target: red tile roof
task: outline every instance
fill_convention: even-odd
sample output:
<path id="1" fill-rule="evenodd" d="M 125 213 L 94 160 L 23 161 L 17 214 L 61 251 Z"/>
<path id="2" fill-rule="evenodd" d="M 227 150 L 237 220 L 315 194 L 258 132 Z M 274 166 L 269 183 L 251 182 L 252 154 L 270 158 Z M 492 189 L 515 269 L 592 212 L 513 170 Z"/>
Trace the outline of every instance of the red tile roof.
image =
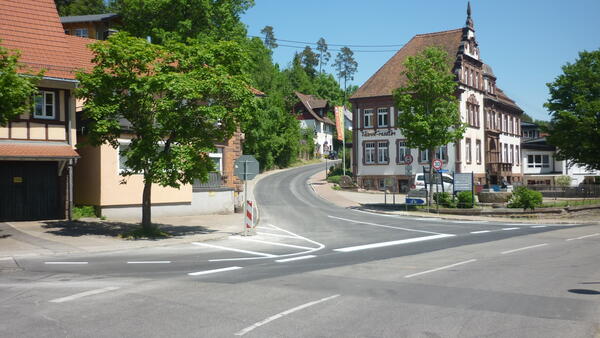
<path id="1" fill-rule="evenodd" d="M 43 144 L 45 145 L 33 144 L 28 144 L 20 143 L 16 144 L 8 143 L 0 143 L 0 158 L 29 158 L 52 159 L 67 159 L 77 157 L 79 157 L 78 153 L 70 146 L 61 144 L 53 145 Z"/>
<path id="2" fill-rule="evenodd" d="M 54 0 L 0 0 L 0 42 L 5 48 L 20 50 L 21 56 L 20 61 L 33 71 L 46 70 L 44 76 L 68 79 L 75 79 L 75 72 L 80 68 L 90 69 L 91 52 L 85 46 L 93 40 L 67 36 L 64 31 L 55 6 Z"/>
<path id="3" fill-rule="evenodd" d="M 295 94 L 308 111 L 315 119 L 315 120 L 323 122 L 332 125 L 336 124 L 326 116 L 321 117 L 316 113 L 315 113 L 313 109 L 326 108 L 327 106 L 327 100 L 321 99 L 316 97 L 312 95 L 308 95 L 300 93 L 296 91 Z"/>
<path id="4" fill-rule="evenodd" d="M 394 90 L 406 84 L 406 77 L 400 74 L 405 71 L 404 62 L 408 56 L 413 56 L 432 46 L 436 46 L 441 48 L 447 52 L 451 63 L 454 64 L 461 42 L 463 28 L 453 30 L 424 34 L 420 34 L 415 36 L 407 43 L 393 56 L 352 95 L 351 99 L 391 95 Z"/>

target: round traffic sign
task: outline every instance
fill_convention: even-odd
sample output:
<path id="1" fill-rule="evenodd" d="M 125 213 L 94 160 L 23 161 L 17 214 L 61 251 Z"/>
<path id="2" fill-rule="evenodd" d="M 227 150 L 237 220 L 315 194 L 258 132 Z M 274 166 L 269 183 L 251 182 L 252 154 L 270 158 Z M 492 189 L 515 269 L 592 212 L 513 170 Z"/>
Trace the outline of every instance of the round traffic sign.
<path id="1" fill-rule="evenodd" d="M 433 168 L 437 170 L 440 170 L 441 169 L 443 164 L 442 160 L 438 159 L 434 159 L 433 162 Z"/>
<path id="2" fill-rule="evenodd" d="M 410 154 L 406 154 L 404 157 L 404 163 L 408 165 L 412 163 L 413 161 L 414 160 L 412 155 Z"/>

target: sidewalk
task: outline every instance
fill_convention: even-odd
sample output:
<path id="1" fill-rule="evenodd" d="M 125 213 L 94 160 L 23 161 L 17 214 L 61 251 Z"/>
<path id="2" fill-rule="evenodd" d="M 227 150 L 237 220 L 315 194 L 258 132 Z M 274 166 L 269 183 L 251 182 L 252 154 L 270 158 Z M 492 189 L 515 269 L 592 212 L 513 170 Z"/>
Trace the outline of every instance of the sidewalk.
<path id="1" fill-rule="evenodd" d="M 4 262 L 8 262 L 10 257 L 23 256 L 76 253 L 97 252 L 123 250 L 155 246 L 166 246 L 201 241 L 218 240 L 243 231 L 243 213 L 225 214 L 167 217 L 153 217 L 152 222 L 159 225 L 160 229 L 173 235 L 172 237 L 157 239 L 123 239 L 118 235 L 139 227 L 139 221 L 127 219 L 113 219 L 103 220 L 92 218 L 69 222 L 64 220 L 20 222 L 0 222 L 0 270 Z M 259 175 L 254 179 L 248 182 L 248 198 L 254 200 L 253 190 L 258 181 L 267 176 L 287 169 L 268 171 Z"/>
<path id="2" fill-rule="evenodd" d="M 461 215 L 439 214 L 430 213 L 423 211 L 414 211 L 384 210 L 368 206 L 375 204 L 384 204 L 385 194 L 378 192 L 358 192 L 332 189 L 333 185 L 325 181 L 325 172 L 323 171 L 312 176 L 309 181 L 315 192 L 321 198 L 341 207 L 358 209 L 376 213 L 431 218 L 439 218 L 455 220 L 486 221 L 492 221 L 518 223 L 525 223 L 580 224 L 598 224 L 600 220 L 600 215 L 593 212 L 587 213 L 582 212 L 576 217 L 570 215 L 563 217 L 556 216 L 552 217 L 528 218 L 500 217 Z M 396 204 L 403 204 L 405 200 L 406 195 L 402 194 L 396 194 Z M 387 194 L 387 203 L 392 205 L 392 194 Z"/>

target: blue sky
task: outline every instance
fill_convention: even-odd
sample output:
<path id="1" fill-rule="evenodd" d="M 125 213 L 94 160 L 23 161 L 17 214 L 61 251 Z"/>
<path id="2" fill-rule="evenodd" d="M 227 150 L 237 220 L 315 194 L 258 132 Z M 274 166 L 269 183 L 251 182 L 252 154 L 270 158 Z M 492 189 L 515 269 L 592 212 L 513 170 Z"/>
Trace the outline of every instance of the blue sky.
<path id="1" fill-rule="evenodd" d="M 547 0 L 506 0 L 500 1 L 471 1 L 473 19 L 482 59 L 494 69 L 498 85 L 530 115 L 539 119 L 550 119 L 542 104 L 549 98 L 546 83 L 552 81 L 561 71 L 561 66 L 576 59 L 579 51 L 600 49 L 600 0 L 573 0 L 569 1 Z M 465 23 L 467 0 L 430 0 L 424 1 L 390 0 L 350 1 L 346 0 L 256 0 L 256 4 L 243 15 L 242 20 L 248 27 L 248 35 L 261 35 L 260 30 L 267 25 L 273 26 L 277 39 L 316 42 L 321 36 L 330 44 L 359 45 L 397 45 L 405 43 L 416 34 L 433 32 L 463 27 Z M 358 63 L 358 70 L 353 83 L 360 86 L 390 58 L 394 52 L 377 52 L 363 53 L 355 52 L 355 58 Z M 288 65 L 294 52 L 302 49 L 280 47 L 274 50 L 274 61 L 283 66 Z M 401 48 L 362 48 L 356 47 L 352 50 L 385 50 Z M 332 52 L 333 60 L 337 52 Z"/>

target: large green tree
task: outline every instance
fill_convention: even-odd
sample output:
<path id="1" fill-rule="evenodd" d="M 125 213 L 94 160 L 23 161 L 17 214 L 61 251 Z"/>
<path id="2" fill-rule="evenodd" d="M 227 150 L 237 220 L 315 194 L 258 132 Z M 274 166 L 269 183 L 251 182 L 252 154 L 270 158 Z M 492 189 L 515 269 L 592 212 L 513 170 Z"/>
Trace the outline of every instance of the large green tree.
<path id="1" fill-rule="evenodd" d="M 209 172 L 214 170 L 214 164 L 208 156 L 215 144 L 231 137 L 253 103 L 253 97 L 242 75 L 242 64 L 246 58 L 242 48 L 235 42 L 223 42 L 208 44 L 190 41 L 186 44 L 155 45 L 122 32 L 111 36 L 107 42 L 99 42 L 91 45 L 95 66 L 90 73 L 79 73 L 77 77 L 82 84 L 77 96 L 85 100 L 85 116 L 90 120 L 88 142 L 95 146 L 108 143 L 117 149 L 122 132 L 122 118 L 130 123 L 132 139 L 129 147 L 120 153 L 127 158 L 125 164 L 129 169 L 123 172 L 124 176 L 143 175 L 144 185 L 142 196 L 142 227 L 146 232 L 155 230 L 151 222 L 151 193 L 152 183 L 177 188 L 182 184 L 192 184 L 194 179 L 207 180 Z"/>
<path id="2" fill-rule="evenodd" d="M 406 85 L 395 90 L 394 95 L 395 103 L 398 110 L 397 124 L 409 148 L 428 150 L 429 160 L 433 162 L 435 149 L 461 139 L 466 128 L 461 121 L 458 100 L 456 96 L 456 86 L 455 77 L 452 73 L 448 55 L 445 51 L 436 47 L 429 47 L 417 55 L 407 57 L 404 63 L 406 70 L 401 74 L 407 78 Z M 432 184 L 428 192 L 431 192 Z"/>
<path id="3" fill-rule="evenodd" d="M 331 55 L 328 50 L 328 46 L 324 38 L 321 37 L 317 42 L 317 48 L 316 48 L 318 52 L 317 54 L 319 59 L 319 73 L 322 73 L 322 67 L 327 64 L 331 56 Z"/>
<path id="4" fill-rule="evenodd" d="M 264 44 L 269 50 L 273 50 L 273 49 L 278 47 L 274 33 L 273 27 L 266 25 L 261 31 L 261 32 L 264 36 Z"/>
<path id="5" fill-rule="evenodd" d="M 41 73 L 36 75 L 30 74 L 18 74 L 23 68 L 18 61 L 20 54 L 16 51 L 10 51 L 0 45 L 0 126 L 4 126 L 12 119 L 31 110 L 33 96 L 37 91 L 36 85 L 40 78 Z"/>
<path id="6" fill-rule="evenodd" d="M 306 46 L 304 50 L 300 53 L 301 63 L 306 73 L 311 79 L 315 78 L 317 74 L 316 67 L 319 63 L 318 55 L 314 53 L 314 52 L 310 46 Z"/>
<path id="7" fill-rule="evenodd" d="M 69 16 L 82 15 L 97 14 L 106 13 L 108 10 L 108 8 L 103 0 L 55 0 L 56 5 L 60 16 Z"/>
<path id="8" fill-rule="evenodd" d="M 358 63 L 355 60 L 353 56 L 353 51 L 347 47 L 343 47 L 337 55 L 334 65 L 339 79 L 344 81 L 344 92 L 347 88 L 347 82 L 353 80 L 358 67 Z"/>
<path id="9" fill-rule="evenodd" d="M 199 38 L 217 40 L 235 40 L 246 39 L 246 27 L 240 20 L 240 16 L 255 3 L 252 0 L 120 0 L 115 6 L 122 18 L 124 30 L 135 36 L 143 38 L 150 36 L 155 43 L 162 43 L 166 40 L 173 39 L 184 41 L 188 38 Z"/>
<path id="10" fill-rule="evenodd" d="M 579 53 L 579 58 L 573 63 L 568 63 L 562 67 L 563 74 L 557 76 L 553 82 L 547 84 L 551 96 L 545 106 L 551 112 L 552 118 L 548 130 L 548 142 L 557 147 L 556 158 L 570 161 L 585 166 L 590 169 L 600 170 L 600 49 L 590 52 L 585 51 Z"/>

